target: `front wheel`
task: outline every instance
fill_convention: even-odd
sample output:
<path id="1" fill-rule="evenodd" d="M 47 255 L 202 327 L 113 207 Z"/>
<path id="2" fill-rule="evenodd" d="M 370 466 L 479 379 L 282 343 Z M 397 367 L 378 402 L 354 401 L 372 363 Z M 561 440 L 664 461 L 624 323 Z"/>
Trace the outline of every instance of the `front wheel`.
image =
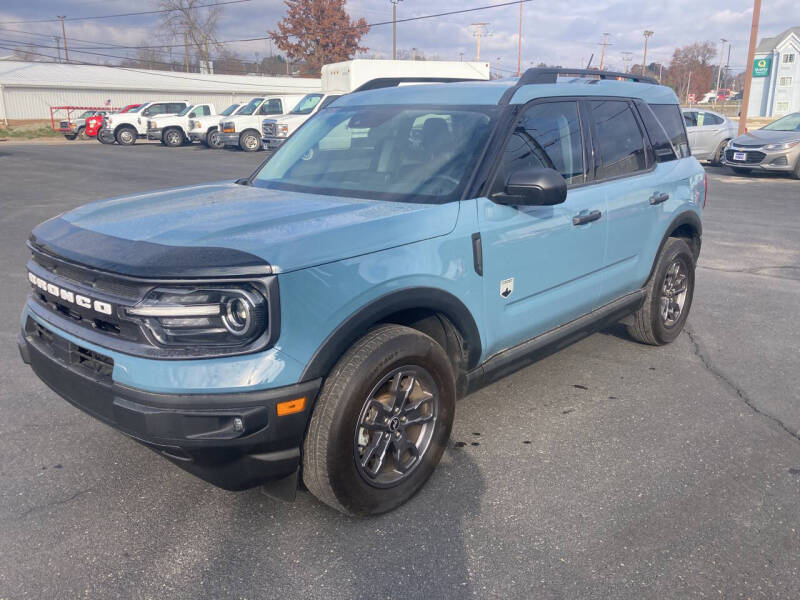
<path id="1" fill-rule="evenodd" d="M 134 128 L 130 127 L 124 127 L 117 131 L 115 136 L 117 142 L 121 145 L 131 145 L 135 144 L 138 136 L 137 132 Z"/>
<path id="2" fill-rule="evenodd" d="M 98 141 L 103 144 L 115 144 L 115 139 L 113 133 L 107 130 L 100 130 L 97 135 Z"/>
<path id="3" fill-rule="evenodd" d="M 177 147 L 183 145 L 184 141 L 184 136 L 182 131 L 176 128 L 168 129 L 162 133 L 162 141 L 165 146 L 172 147 Z"/>
<path id="4" fill-rule="evenodd" d="M 695 279 L 695 263 L 694 256 L 687 242 L 681 238 L 668 238 L 658 257 L 655 269 L 646 287 L 646 294 L 643 304 L 633 315 L 633 323 L 628 326 L 628 333 L 637 341 L 652 345 L 663 345 L 674 341 L 682 331 L 692 303 Z"/>
<path id="5" fill-rule="evenodd" d="M 224 143 L 222 141 L 220 132 L 216 129 L 208 132 L 206 136 L 206 144 L 209 148 L 216 149 L 220 149 L 224 147 Z"/>
<path id="6" fill-rule="evenodd" d="M 721 160 L 724 153 L 724 150 L 729 140 L 726 139 L 721 142 L 717 148 L 714 154 L 710 160 L 710 164 L 713 166 L 721 166 Z"/>
<path id="7" fill-rule="evenodd" d="M 246 152 L 255 152 L 261 149 L 261 143 L 260 136 L 254 131 L 244 131 L 240 137 L 240 148 Z"/>
<path id="8" fill-rule="evenodd" d="M 313 412 L 303 449 L 303 480 L 309 491 L 321 501 L 348 515 L 374 515 L 394 509 L 412 497 L 423 485 L 438 464 L 450 435 L 455 410 L 455 381 L 450 361 L 441 346 L 430 337 L 413 329 L 397 325 L 383 325 L 372 330 L 352 346 L 340 359 L 327 378 Z"/>

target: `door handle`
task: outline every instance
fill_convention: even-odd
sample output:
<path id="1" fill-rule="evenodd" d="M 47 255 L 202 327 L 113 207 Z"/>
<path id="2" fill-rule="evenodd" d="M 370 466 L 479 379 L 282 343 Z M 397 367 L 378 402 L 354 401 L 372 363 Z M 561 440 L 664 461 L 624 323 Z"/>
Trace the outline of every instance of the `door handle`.
<path id="1" fill-rule="evenodd" d="M 655 192 L 649 199 L 649 203 L 652 205 L 656 205 L 667 201 L 670 197 L 668 193 L 661 193 Z"/>
<path id="2" fill-rule="evenodd" d="M 572 218 L 573 225 L 582 225 L 590 222 L 595 221 L 601 218 L 601 212 L 598 210 L 594 210 L 589 212 L 582 212 Z"/>

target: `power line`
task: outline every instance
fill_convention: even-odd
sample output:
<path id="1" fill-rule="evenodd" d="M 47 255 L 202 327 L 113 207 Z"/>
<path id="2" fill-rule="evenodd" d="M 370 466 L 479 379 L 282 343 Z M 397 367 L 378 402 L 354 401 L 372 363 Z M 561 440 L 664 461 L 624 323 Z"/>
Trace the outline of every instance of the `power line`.
<path id="1" fill-rule="evenodd" d="M 163 9 L 105 15 L 99 15 L 80 17 L 67 17 L 62 20 L 73 21 L 93 20 L 134 16 L 145 15 L 160 14 L 183 10 L 179 8 L 172 8 L 170 9 Z M 39 19 L 11 21 L 2 21 L 1 24 L 15 24 L 38 23 L 59 22 L 62 18 L 54 19 Z M 192 8 L 201 8 L 235 4 L 254 1 L 252 0 L 226 0 L 220 2 L 198 5 Z"/>

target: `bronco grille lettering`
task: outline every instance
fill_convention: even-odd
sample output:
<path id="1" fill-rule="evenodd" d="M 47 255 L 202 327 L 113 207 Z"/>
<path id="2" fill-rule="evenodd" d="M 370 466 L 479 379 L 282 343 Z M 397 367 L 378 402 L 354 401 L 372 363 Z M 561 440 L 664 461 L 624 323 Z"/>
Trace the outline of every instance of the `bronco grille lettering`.
<path id="1" fill-rule="evenodd" d="M 112 315 L 113 308 L 111 304 L 82 295 L 49 282 L 28 271 L 28 279 L 32 285 L 67 303 L 76 305 L 83 308 L 107 315 Z"/>

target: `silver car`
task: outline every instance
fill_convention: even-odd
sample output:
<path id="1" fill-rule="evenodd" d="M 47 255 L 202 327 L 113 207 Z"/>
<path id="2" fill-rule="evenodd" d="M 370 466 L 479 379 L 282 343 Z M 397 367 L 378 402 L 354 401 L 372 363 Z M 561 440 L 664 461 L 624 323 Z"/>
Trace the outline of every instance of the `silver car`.
<path id="1" fill-rule="evenodd" d="M 746 174 L 752 170 L 786 172 L 796 179 L 800 179 L 800 111 L 787 115 L 759 129 L 751 131 L 733 139 L 726 148 L 723 157 L 723 164 L 732 168 L 735 173 Z"/>
<path id="2" fill-rule="evenodd" d="M 721 163 L 722 154 L 728 141 L 736 137 L 739 125 L 721 114 L 710 110 L 690 109 L 683 109 L 683 113 L 691 152 L 699 160 L 707 160 L 716 165 Z"/>

